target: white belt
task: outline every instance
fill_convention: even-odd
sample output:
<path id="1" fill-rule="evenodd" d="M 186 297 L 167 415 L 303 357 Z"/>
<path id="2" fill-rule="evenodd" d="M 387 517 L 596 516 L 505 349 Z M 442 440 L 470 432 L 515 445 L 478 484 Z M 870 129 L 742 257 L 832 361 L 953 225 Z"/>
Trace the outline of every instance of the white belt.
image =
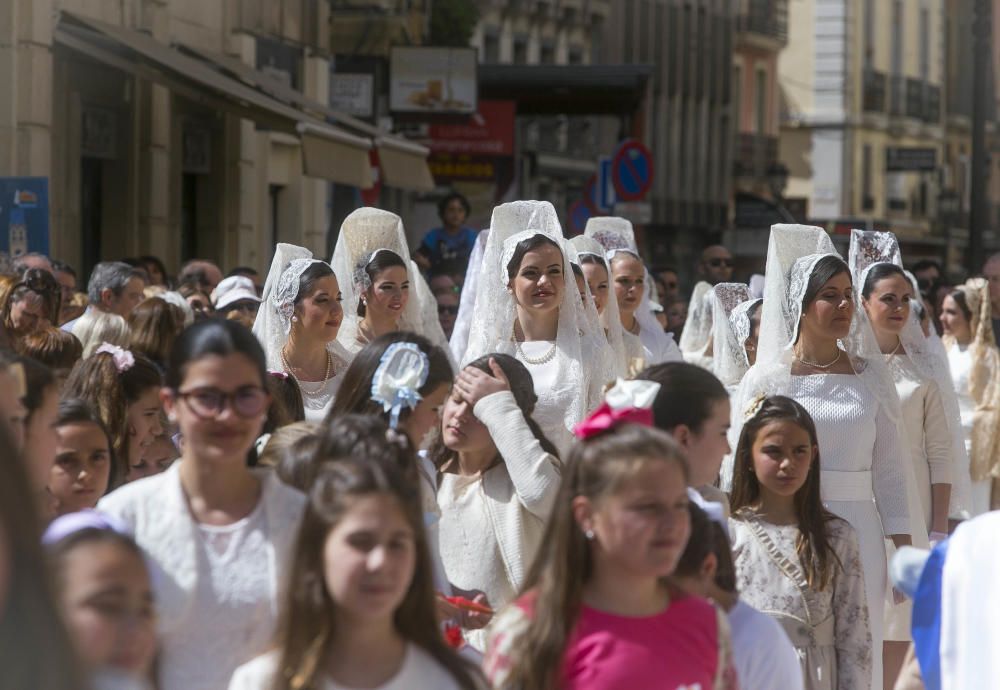
<path id="1" fill-rule="evenodd" d="M 870 471 L 838 471 L 822 470 L 821 475 L 821 495 L 823 501 L 869 501 L 873 499 L 872 475 Z"/>

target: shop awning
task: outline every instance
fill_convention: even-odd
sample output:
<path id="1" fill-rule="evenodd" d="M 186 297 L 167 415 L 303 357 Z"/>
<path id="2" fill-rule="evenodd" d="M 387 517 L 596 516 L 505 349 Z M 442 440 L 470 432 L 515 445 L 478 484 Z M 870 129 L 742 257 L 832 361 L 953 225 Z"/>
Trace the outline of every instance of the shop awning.
<path id="1" fill-rule="evenodd" d="M 427 161 L 430 152 L 428 148 L 383 130 L 369 123 L 334 109 L 306 96 L 273 76 L 249 66 L 235 57 L 211 52 L 188 46 L 180 47 L 216 69 L 220 70 L 284 103 L 301 109 L 364 136 L 373 138 L 379 154 L 379 164 L 383 184 L 397 188 L 418 191 L 431 191 L 435 186 Z"/>
<path id="2" fill-rule="evenodd" d="M 368 154 L 373 142 L 368 138 L 354 135 L 279 101 L 213 69 L 201 61 L 183 54 L 161 43 L 144 33 L 111 25 L 63 10 L 62 15 L 72 21 L 60 21 L 55 32 L 56 42 L 108 65 L 161 84 L 187 98 L 225 110 L 269 128 L 298 135 L 302 141 L 304 174 L 366 189 L 373 185 L 374 179 Z"/>

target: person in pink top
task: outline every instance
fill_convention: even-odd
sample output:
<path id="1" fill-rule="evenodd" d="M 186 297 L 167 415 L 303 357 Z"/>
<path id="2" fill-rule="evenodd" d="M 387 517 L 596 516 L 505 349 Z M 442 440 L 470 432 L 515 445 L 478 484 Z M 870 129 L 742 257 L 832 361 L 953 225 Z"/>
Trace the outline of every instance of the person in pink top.
<path id="1" fill-rule="evenodd" d="M 539 552 L 516 602 L 498 615 L 492 627 L 484 668 L 492 685 L 499 690 L 611 690 L 621 688 L 677 690 L 733 690 L 737 687 L 725 615 L 704 599 L 686 595 L 665 583 L 685 548 L 690 533 L 686 462 L 676 443 L 665 433 L 649 427 L 653 419 L 648 407 L 636 407 L 639 401 L 653 400 L 657 383 L 627 382 L 614 388 L 616 408 L 606 403 L 577 428 L 578 441 L 565 465 L 563 482 Z"/>

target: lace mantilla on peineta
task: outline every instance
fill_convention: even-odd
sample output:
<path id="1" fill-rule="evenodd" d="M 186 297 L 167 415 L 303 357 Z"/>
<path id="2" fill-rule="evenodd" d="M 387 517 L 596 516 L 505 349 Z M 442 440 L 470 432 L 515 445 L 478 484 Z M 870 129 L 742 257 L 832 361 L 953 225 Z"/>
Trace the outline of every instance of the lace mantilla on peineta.
<path id="1" fill-rule="evenodd" d="M 361 296 L 370 284 L 364 269 L 379 250 L 388 250 L 400 257 L 406 265 L 410 287 L 408 300 L 397 324 L 398 330 L 414 332 L 428 338 L 432 343 L 445 349 L 449 356 L 451 352 L 437 316 L 437 303 L 419 270 L 411 258 L 402 222 L 398 215 L 380 209 L 366 207 L 357 209 L 345 218 L 339 233 L 331 264 L 339 280 L 343 297 L 344 321 L 337 340 L 349 351 L 358 351 L 363 345 L 359 329 L 361 318 L 357 314 Z"/>
<path id="2" fill-rule="evenodd" d="M 291 319 L 294 313 L 295 301 L 298 296 L 302 274 L 314 263 L 326 263 L 312 258 L 297 258 L 290 261 L 281 274 L 271 299 L 281 323 L 285 336 L 290 332 Z"/>

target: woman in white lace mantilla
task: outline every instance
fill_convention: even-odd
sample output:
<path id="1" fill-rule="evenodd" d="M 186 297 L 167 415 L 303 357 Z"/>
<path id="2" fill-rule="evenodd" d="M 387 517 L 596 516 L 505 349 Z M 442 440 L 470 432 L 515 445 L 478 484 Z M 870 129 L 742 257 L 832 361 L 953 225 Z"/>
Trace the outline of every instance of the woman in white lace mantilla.
<path id="1" fill-rule="evenodd" d="M 434 345 L 447 348 L 448 344 L 437 316 L 437 304 L 425 280 L 411 259 L 401 219 L 395 214 L 380 209 L 365 207 L 353 211 L 342 224 L 331 262 L 332 267 L 340 279 L 343 292 L 344 320 L 338 339 L 344 349 L 354 353 L 381 335 L 398 331 L 413 332 L 428 338 Z"/>
<path id="2" fill-rule="evenodd" d="M 322 421 L 334 399 L 342 377 L 352 357 L 336 340 L 343 320 L 340 284 L 332 268 L 325 262 L 314 258 L 308 249 L 279 242 L 266 280 L 261 304 L 252 330 L 264 348 L 269 370 L 287 373 L 294 378 L 301 392 L 306 420 L 316 422 Z"/>
<path id="3" fill-rule="evenodd" d="M 942 305 L 941 321 L 944 328 L 943 342 L 947 353 L 954 389 L 958 397 L 964 439 L 969 461 L 966 471 L 971 481 L 970 513 L 974 516 L 991 510 L 991 492 L 995 478 L 1000 475 L 1000 354 L 997 349 L 992 329 L 988 285 L 982 278 L 975 278 L 958 287 L 946 297 Z"/>
<path id="4" fill-rule="evenodd" d="M 665 332 L 655 316 L 647 288 L 651 280 L 643 263 L 636 243 L 632 226 L 628 220 L 616 217 L 595 217 L 588 221 L 584 234 L 603 246 L 614 289 L 622 327 L 626 335 L 637 337 L 641 341 L 646 367 L 670 361 L 682 361 L 681 353 L 671 335 Z"/>
<path id="5" fill-rule="evenodd" d="M 858 290 L 858 318 L 867 320 L 874 334 L 877 351 L 870 356 L 884 358 L 893 377 L 900 400 L 904 437 L 908 442 L 910 464 L 906 478 L 913 544 L 925 548 L 929 539 L 939 541 L 947 537 L 949 515 L 955 512 L 955 505 L 966 502 L 967 488 L 955 480 L 966 463 L 957 400 L 951 387 L 947 362 L 926 338 L 912 309 L 917 292 L 903 269 L 898 242 L 891 232 L 853 230 L 848 261 Z M 896 604 L 890 598 L 885 609 L 885 661 L 887 681 L 896 677 L 910 640 L 911 601 Z M 895 550 L 887 541 L 887 557 L 891 560 Z"/>
<path id="6" fill-rule="evenodd" d="M 897 547 L 911 542 L 908 502 L 905 490 L 907 451 L 901 439 L 899 402 L 891 374 L 880 357 L 863 356 L 878 349 L 866 320 L 856 319 L 852 280 L 848 265 L 835 252 L 827 232 L 810 226 L 776 225 L 771 229 L 757 361 L 740 384 L 731 432 L 739 439 L 744 412 L 759 395 L 785 395 L 797 401 L 810 413 L 816 425 L 823 466 L 821 487 L 825 508 L 849 522 L 858 533 L 874 649 L 873 689 L 882 688 L 883 605 L 887 590 L 887 571 L 884 538 L 890 538 Z M 731 477 L 731 467 L 723 474 Z"/>
<path id="7" fill-rule="evenodd" d="M 623 329 L 617 301 L 611 290 L 611 278 L 603 246 L 591 237 L 580 235 L 569 240 L 569 244 L 576 252 L 577 261 L 583 272 L 589 298 L 596 310 L 610 346 L 614 353 L 617 367 L 616 376 L 625 378 L 633 376 L 645 368 L 645 358 L 641 339 Z"/>
<path id="8" fill-rule="evenodd" d="M 604 386 L 612 382 L 615 376 L 615 365 L 611 350 L 594 312 L 590 319 L 577 290 L 566 279 L 572 275 L 569 258 L 556 212 L 550 203 L 542 201 L 518 201 L 500 205 L 494 209 L 479 279 L 468 347 L 462 360 L 464 364 L 491 352 L 510 354 L 526 365 L 532 376 L 539 400 L 532 416 L 561 453 L 567 452 L 573 440 L 571 429 L 600 403 Z"/>

